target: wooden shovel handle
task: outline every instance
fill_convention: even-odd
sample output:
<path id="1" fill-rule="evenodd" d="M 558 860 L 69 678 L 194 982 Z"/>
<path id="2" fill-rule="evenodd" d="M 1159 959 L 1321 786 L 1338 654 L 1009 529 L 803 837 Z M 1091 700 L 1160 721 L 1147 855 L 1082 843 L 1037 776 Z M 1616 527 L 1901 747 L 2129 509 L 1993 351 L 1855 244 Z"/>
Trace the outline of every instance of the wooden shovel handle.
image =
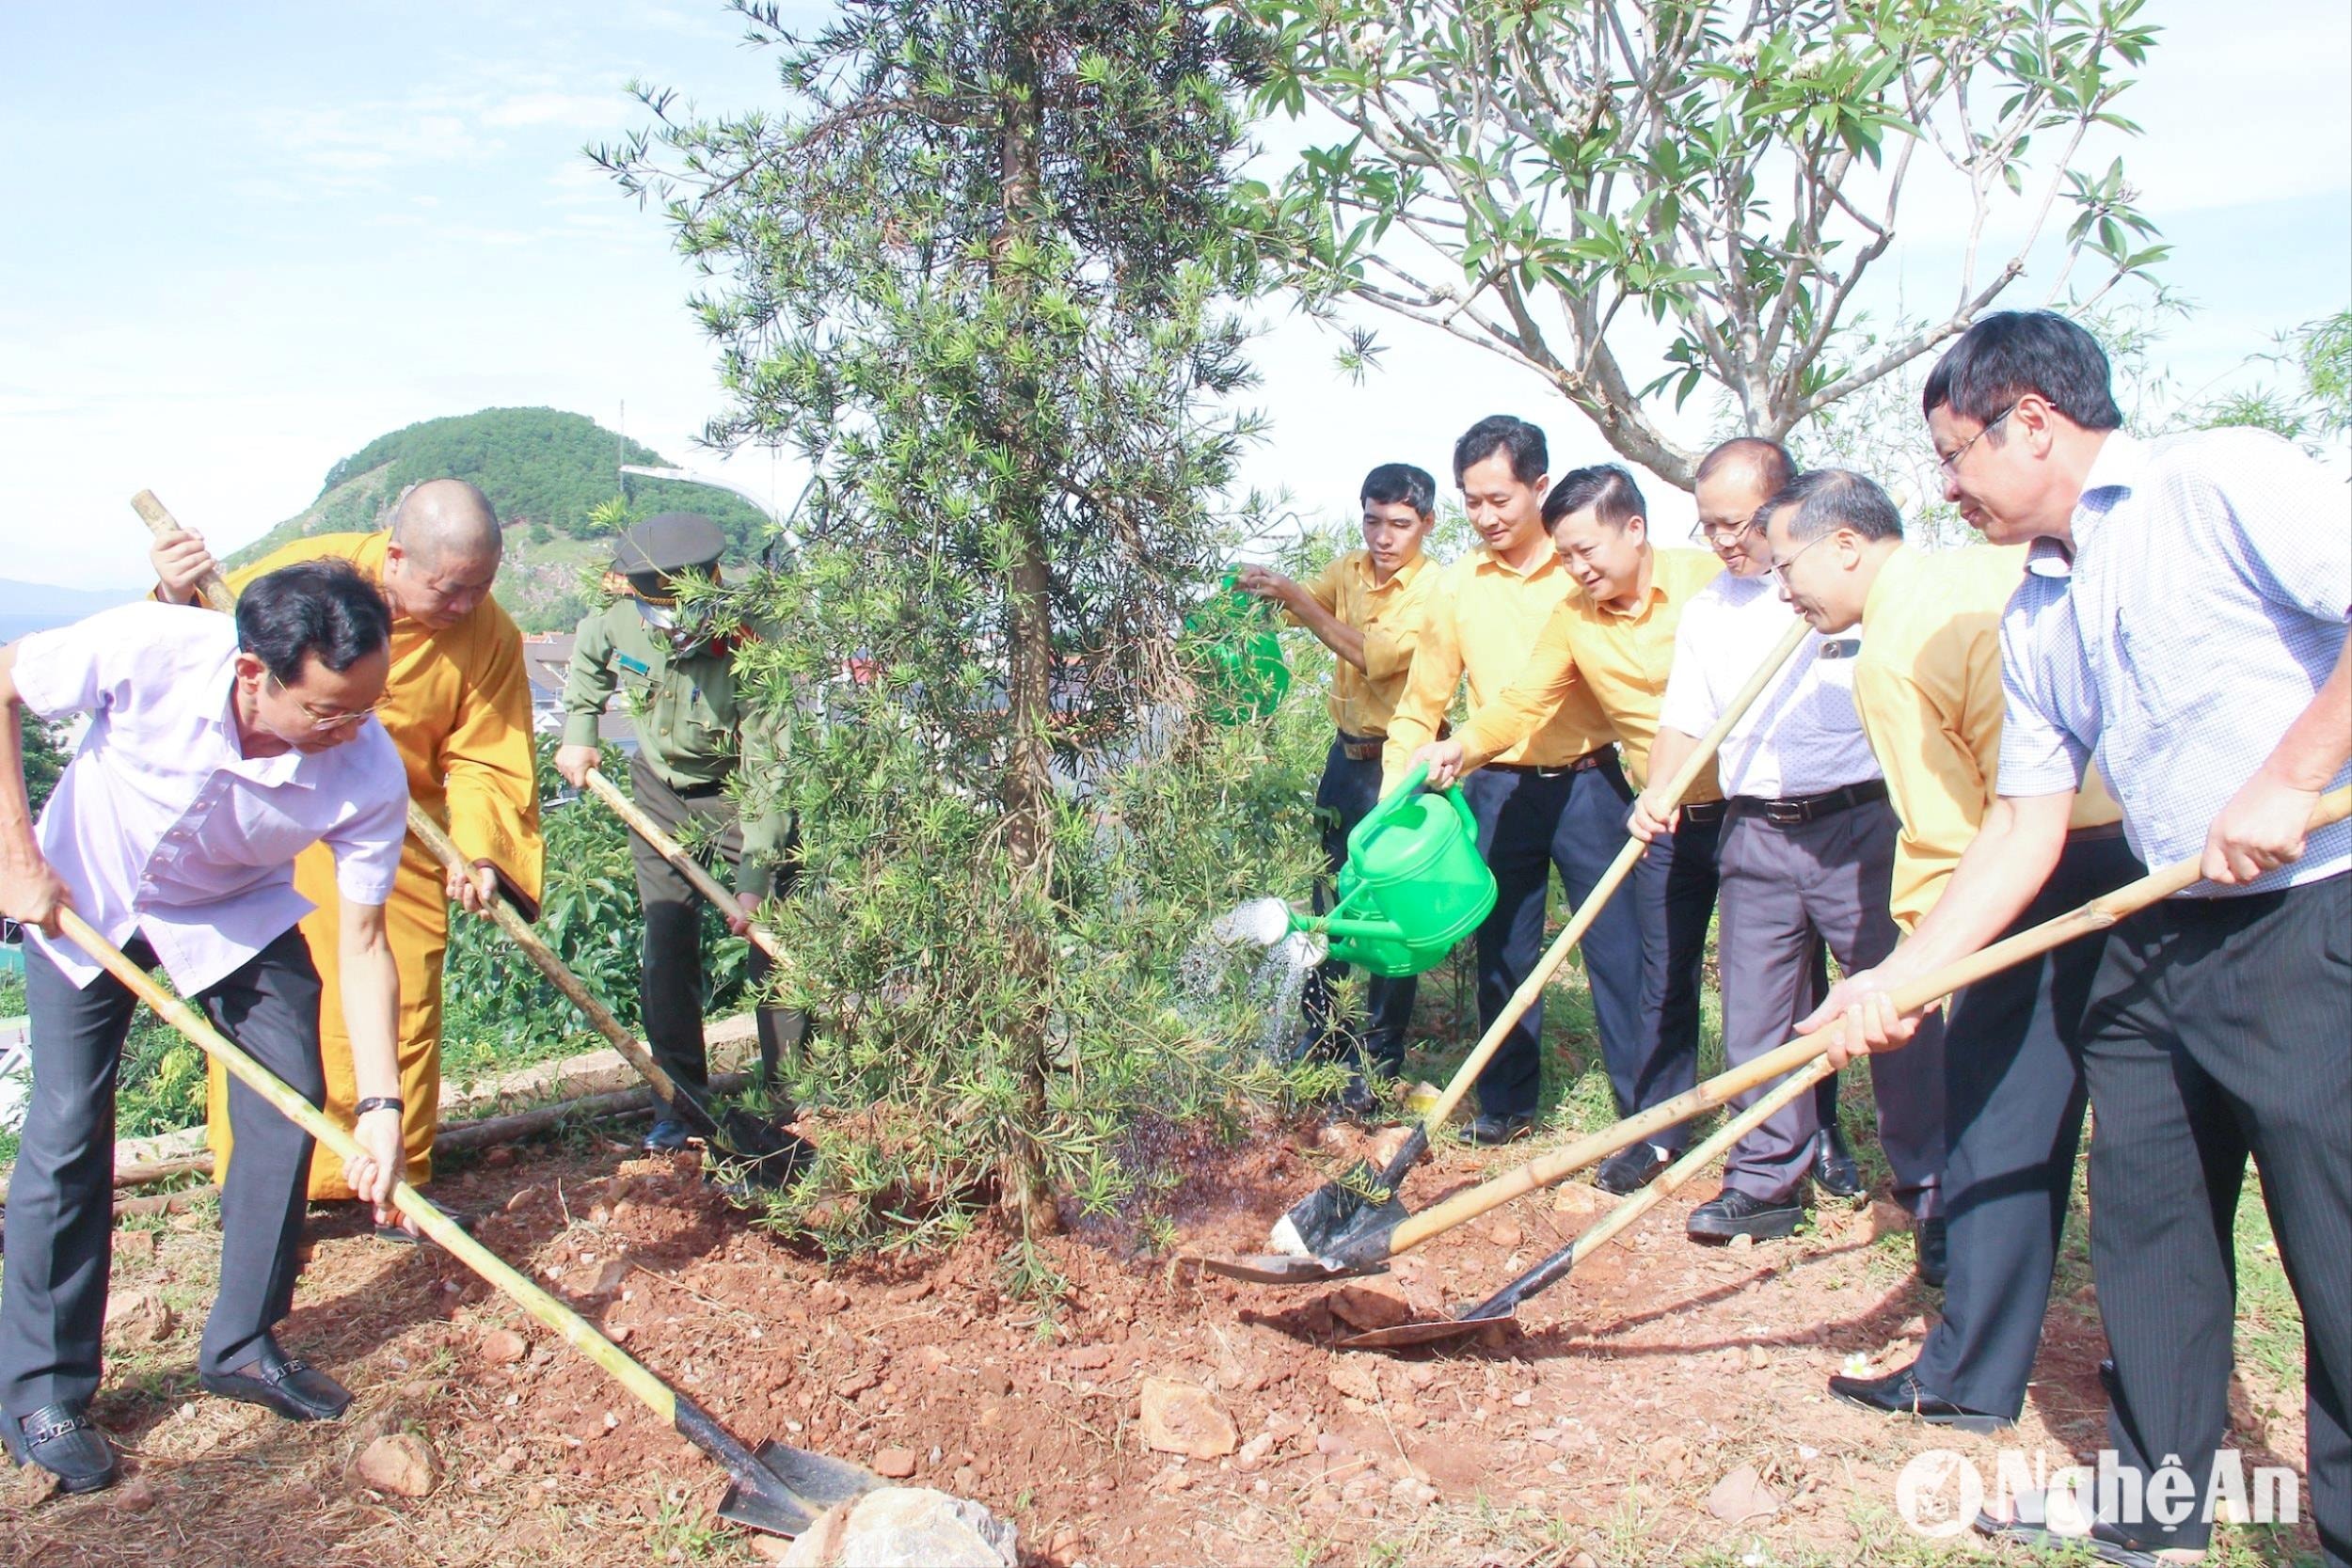
<path id="1" fill-rule="evenodd" d="M 602 1367 L 665 1420 L 675 1420 L 677 1394 L 665 1382 L 628 1355 L 556 1298 L 492 1253 L 402 1180 L 393 1189 L 392 1205 L 416 1221 L 421 1231 Z M 346 1160 L 366 1152 L 351 1132 L 334 1123 L 215 1029 L 183 1000 L 173 996 L 72 910 L 61 914 L 66 935 L 145 1004 L 319 1143 Z"/>
<path id="2" fill-rule="evenodd" d="M 485 907 L 490 918 L 561 993 L 573 1003 L 594 1028 L 649 1085 L 665 1102 L 696 1123 L 696 1131 L 708 1135 L 717 1124 L 698 1102 L 684 1095 L 652 1054 L 562 961 L 506 899 L 494 889 Z M 447 871 L 471 877 L 474 868 L 444 830 L 412 800 L 407 806 L 407 831 Z M 180 530 L 181 526 L 151 490 L 141 490 L 130 503 L 156 536 Z M 200 579 L 199 589 L 213 609 L 233 614 L 235 599 L 217 570 Z"/>
<path id="3" fill-rule="evenodd" d="M 1422 1124 L 1430 1138 L 1445 1125 L 1511 1031 L 1540 998 L 1545 986 L 1593 925 L 1648 847 L 1639 837 L 1630 837 L 1531 974 L 1522 981 L 1426 1116 Z M 1798 618 L 1737 693 L 1665 786 L 1664 797 L 1670 808 L 1677 806 L 1734 726 L 1789 659 L 1812 628 Z"/>
<path id="4" fill-rule="evenodd" d="M 1842 1023 L 1799 1037 L 1650 1109 L 1529 1163 L 1401 1222 L 1390 1237 L 1389 1255 L 1397 1254 L 1536 1189 L 1557 1182 L 1577 1170 L 1807 1063 L 1837 1041 Z M 1891 994 L 1898 1011 L 1909 1014 L 1990 975 L 2083 936 L 2108 928 L 2123 918 L 2201 880 L 2201 857 L 2192 856 L 2153 872 L 2053 919 L 1994 942 Z M 2330 825 L 2352 814 L 2352 786 L 2323 795 L 2312 816 L 2312 829 Z"/>
<path id="5" fill-rule="evenodd" d="M 634 832 L 678 870 L 702 896 L 723 913 L 733 916 L 742 913 L 739 900 L 646 813 L 596 768 L 591 768 L 585 774 L 585 788 L 617 816 Z M 749 939 L 771 959 L 781 959 L 780 948 L 772 935 L 755 923 L 750 927 Z"/>

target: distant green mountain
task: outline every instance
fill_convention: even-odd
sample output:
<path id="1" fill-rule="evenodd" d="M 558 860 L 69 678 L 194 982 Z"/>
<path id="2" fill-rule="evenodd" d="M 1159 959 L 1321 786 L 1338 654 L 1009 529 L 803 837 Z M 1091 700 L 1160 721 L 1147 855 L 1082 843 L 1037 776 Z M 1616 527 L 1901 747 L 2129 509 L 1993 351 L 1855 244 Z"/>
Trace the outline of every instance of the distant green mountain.
<path id="1" fill-rule="evenodd" d="M 333 466 L 312 504 L 230 558 L 240 565 L 294 538 L 326 532 L 372 531 L 383 526 L 400 495 L 416 483 L 445 476 L 469 480 L 488 495 L 506 529 L 506 557 L 495 593 L 526 631 L 568 629 L 593 602 L 594 579 L 609 559 L 612 529 L 592 517 L 594 510 L 619 496 L 628 499 L 631 520 L 664 511 L 693 511 L 708 515 L 730 538 L 729 560 L 747 560 L 767 537 L 764 514 L 732 492 L 710 486 L 619 474 L 621 464 L 669 467 L 663 456 L 578 414 L 544 408 L 492 408 L 428 420 L 382 436 Z"/>

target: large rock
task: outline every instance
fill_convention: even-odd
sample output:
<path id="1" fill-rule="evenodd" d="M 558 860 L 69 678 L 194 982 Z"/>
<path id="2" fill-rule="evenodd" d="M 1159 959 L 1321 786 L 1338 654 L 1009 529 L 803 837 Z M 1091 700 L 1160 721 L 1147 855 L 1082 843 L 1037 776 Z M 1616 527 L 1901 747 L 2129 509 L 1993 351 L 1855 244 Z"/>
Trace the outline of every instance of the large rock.
<path id="1" fill-rule="evenodd" d="M 136 1345 L 158 1345 L 170 1338 L 175 1323 L 174 1314 L 159 1295 L 151 1291 L 141 1291 L 114 1295 L 105 1308 L 104 1324 L 106 1336 L 119 1342 Z"/>
<path id="2" fill-rule="evenodd" d="M 437 1481 L 437 1464 L 433 1450 L 418 1436 L 403 1433 L 378 1436 L 362 1450 L 355 1465 L 359 1478 L 369 1488 L 391 1495 L 413 1497 L 428 1496 Z"/>
<path id="3" fill-rule="evenodd" d="M 1394 1284 L 1376 1282 L 1345 1285 L 1328 1293 L 1325 1302 L 1332 1315 L 1359 1331 L 1373 1331 L 1396 1326 L 1408 1321 L 1414 1313 L 1403 1291 Z"/>
<path id="4" fill-rule="evenodd" d="M 1212 1393 L 1195 1384 L 1172 1378 L 1151 1377 L 1142 1384 L 1140 1413 L 1142 1435 L 1147 1446 L 1156 1450 L 1205 1460 L 1232 1454 L 1238 1444 L 1237 1428 Z"/>
<path id="5" fill-rule="evenodd" d="M 1708 1512 L 1724 1523 L 1736 1526 L 1754 1520 L 1772 1517 L 1780 1508 L 1779 1499 L 1764 1486 L 1756 1468 L 1751 1465 L 1740 1465 L 1724 1477 L 1709 1493 L 1706 1505 Z"/>
<path id="6" fill-rule="evenodd" d="M 978 1503 L 927 1488 L 884 1488 L 823 1512 L 780 1558 L 788 1568 L 1014 1568 L 1018 1561 L 1015 1526 L 997 1518 Z"/>

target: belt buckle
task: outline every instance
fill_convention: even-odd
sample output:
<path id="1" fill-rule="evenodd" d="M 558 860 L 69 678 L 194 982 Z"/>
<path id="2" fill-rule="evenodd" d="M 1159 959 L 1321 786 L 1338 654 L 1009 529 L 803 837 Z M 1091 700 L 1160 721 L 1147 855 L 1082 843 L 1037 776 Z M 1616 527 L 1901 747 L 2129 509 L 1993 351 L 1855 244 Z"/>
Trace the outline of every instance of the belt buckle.
<path id="1" fill-rule="evenodd" d="M 1775 825 L 1801 825 L 1809 820 L 1809 813 L 1803 801 L 1764 801 L 1764 815 L 1767 820 Z"/>

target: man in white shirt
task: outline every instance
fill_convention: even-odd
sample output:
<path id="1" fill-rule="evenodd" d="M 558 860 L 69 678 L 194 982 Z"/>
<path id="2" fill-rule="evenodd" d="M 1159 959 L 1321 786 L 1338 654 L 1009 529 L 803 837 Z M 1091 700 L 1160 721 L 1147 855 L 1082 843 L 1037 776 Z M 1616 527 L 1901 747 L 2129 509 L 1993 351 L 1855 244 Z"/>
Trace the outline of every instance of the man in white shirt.
<path id="1" fill-rule="evenodd" d="M 98 1386 L 108 1273 L 116 1073 L 135 999 L 59 931 L 69 907 L 139 964 L 160 967 L 217 1027 L 315 1105 L 324 1094 L 318 1027 L 319 979 L 296 926 L 310 906 L 292 887 L 295 853 L 318 841 L 335 849 L 343 924 L 341 981 L 360 1089 L 357 1134 L 367 1154 L 345 1164 L 352 1184 L 383 1219 L 403 1163 L 397 1054 L 398 976 L 383 921 L 405 832 L 405 773 L 373 714 L 389 670 L 389 613 L 376 590 L 342 562 L 306 562 L 257 579 L 230 620 L 142 602 L 0 648 L 0 912 L 24 924 L 35 1086 L 12 1178 L 0 1315 L 0 1433 L 13 1458 L 50 1469 L 65 1492 L 94 1492 L 115 1479 L 114 1452 L 87 1412 Z M 348 1392 L 278 1346 L 271 1330 L 291 1309 L 311 1140 L 241 1083 L 229 1099 L 239 1151 L 222 1189 L 222 1279 L 199 1353 L 202 1386 L 298 1420 L 334 1418 L 349 1404 Z M 36 824 L 30 818 L 18 740 L 20 708 L 45 718 L 89 714 L 90 731 Z"/>
<path id="2" fill-rule="evenodd" d="M 1899 825 L 1853 703 L 1854 634 L 1807 639 L 1727 736 L 1717 756 L 1718 773 L 1729 808 L 1719 848 L 1720 958 L 1725 1057 L 1735 1067 L 1785 1042 L 1819 993 L 1820 952 L 1825 942 L 1848 971 L 1879 961 L 1899 939 L 1888 903 Z M 1760 525 L 1767 502 L 1795 477 L 1789 456 L 1774 443 L 1746 436 L 1723 443 L 1701 462 L 1695 493 L 1703 531 L 1727 569 L 1692 598 L 1681 622 L 1649 776 L 1653 790 L 1673 774 L 1785 634 L 1793 614 L 1770 570 Z M 1734 1148 L 1720 1196 L 1692 1212 L 1688 1233 L 1702 1243 L 1789 1235 L 1803 1217 L 1803 1185 L 1827 1170 L 1837 1196 L 1859 1193 L 1837 1135 L 1834 1100 L 1816 1095 L 1789 1105 Z M 1916 1245 L 1922 1277 L 1943 1283 L 1943 1222 L 1935 1201 L 1944 1161 L 1940 1062 L 1931 1043 L 1915 1064 L 1892 1057 L 1872 1080 L 1897 1196 L 1917 1217 Z M 1647 840 L 1672 824 L 1647 793 L 1636 804 L 1630 828 Z"/>

